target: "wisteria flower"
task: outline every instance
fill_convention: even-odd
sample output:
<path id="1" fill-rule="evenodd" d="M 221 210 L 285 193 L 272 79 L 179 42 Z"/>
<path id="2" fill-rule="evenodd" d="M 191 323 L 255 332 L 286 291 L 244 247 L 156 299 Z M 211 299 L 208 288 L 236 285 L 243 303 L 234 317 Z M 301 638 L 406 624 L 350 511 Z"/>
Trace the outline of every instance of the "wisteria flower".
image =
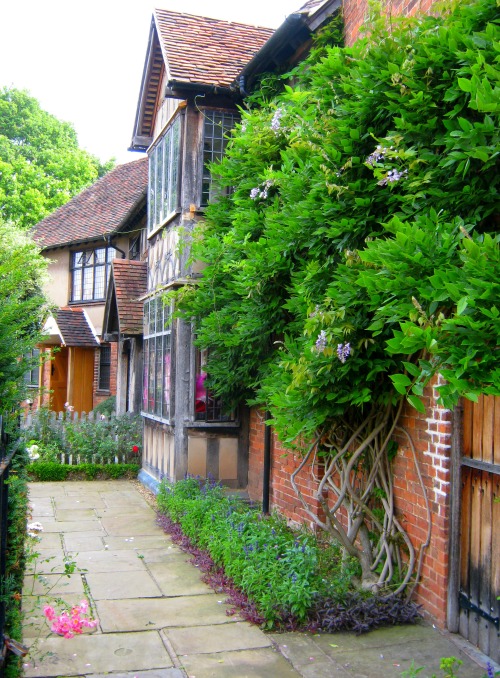
<path id="1" fill-rule="evenodd" d="M 399 170 L 395 169 L 389 171 L 385 177 L 377 183 L 380 186 L 385 186 L 390 183 L 394 183 L 402 179 L 406 178 L 407 174 L 408 174 L 408 170 L 406 169 L 400 172 Z"/>
<path id="2" fill-rule="evenodd" d="M 373 153 L 368 156 L 365 161 L 366 163 L 372 166 L 379 162 L 383 162 L 388 149 L 379 145 L 378 145 Z"/>
<path id="3" fill-rule="evenodd" d="M 280 108 L 276 110 L 273 116 L 271 123 L 271 129 L 276 133 L 280 130 L 281 126 L 281 118 L 282 118 L 284 114 L 284 110 Z"/>
<path id="4" fill-rule="evenodd" d="M 349 343 L 344 343 L 346 344 L 339 343 L 337 346 L 337 355 L 340 362 L 344 364 L 349 356 L 351 351 L 351 347 Z"/>
<path id="5" fill-rule="evenodd" d="M 256 188 L 252 188 L 250 192 L 250 198 L 254 200 L 255 200 L 259 197 L 260 193 L 260 191 L 259 187 L 254 187 Z"/>
<path id="6" fill-rule="evenodd" d="M 315 343 L 315 347 L 318 352 L 323 352 L 327 344 L 327 338 L 325 330 L 321 330 L 321 331 Z"/>

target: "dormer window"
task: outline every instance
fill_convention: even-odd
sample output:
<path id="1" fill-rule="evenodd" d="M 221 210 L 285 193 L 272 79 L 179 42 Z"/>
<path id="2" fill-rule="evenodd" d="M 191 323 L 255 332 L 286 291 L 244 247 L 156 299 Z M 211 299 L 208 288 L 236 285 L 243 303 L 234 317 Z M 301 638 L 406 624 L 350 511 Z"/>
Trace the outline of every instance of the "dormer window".
<path id="1" fill-rule="evenodd" d="M 111 263 L 116 256 L 116 250 L 112 247 L 101 247 L 99 248 L 76 251 L 71 253 L 71 269 L 72 287 L 71 302 L 96 301 L 102 301 L 105 299 L 111 266 Z"/>
<path id="2" fill-rule="evenodd" d="M 149 189 L 148 212 L 148 235 L 154 231 L 169 218 L 174 214 L 178 207 L 178 195 L 181 127 L 181 120 L 178 115 L 155 145 L 149 156 Z"/>

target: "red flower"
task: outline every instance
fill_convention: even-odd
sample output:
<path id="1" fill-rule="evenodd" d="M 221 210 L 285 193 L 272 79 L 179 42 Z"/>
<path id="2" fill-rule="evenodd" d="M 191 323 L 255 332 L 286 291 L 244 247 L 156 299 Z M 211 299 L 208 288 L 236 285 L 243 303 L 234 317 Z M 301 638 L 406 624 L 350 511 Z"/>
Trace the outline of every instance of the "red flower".
<path id="1" fill-rule="evenodd" d="M 139 447 L 136 445 L 135 444 L 132 448 L 132 451 L 134 454 L 138 454 L 139 452 Z"/>

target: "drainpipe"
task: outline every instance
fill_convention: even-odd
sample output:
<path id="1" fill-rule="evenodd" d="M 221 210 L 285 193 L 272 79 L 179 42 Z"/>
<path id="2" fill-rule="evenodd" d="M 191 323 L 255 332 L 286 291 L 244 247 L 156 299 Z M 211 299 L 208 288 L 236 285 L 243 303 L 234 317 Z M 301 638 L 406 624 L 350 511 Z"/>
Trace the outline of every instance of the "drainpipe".
<path id="1" fill-rule="evenodd" d="M 263 480 L 263 488 L 262 511 L 265 514 L 269 514 L 270 510 L 270 492 L 271 470 L 271 426 L 265 424 L 264 441 Z M 265 416 L 265 421 L 272 419 L 270 414 L 267 410 Z"/>

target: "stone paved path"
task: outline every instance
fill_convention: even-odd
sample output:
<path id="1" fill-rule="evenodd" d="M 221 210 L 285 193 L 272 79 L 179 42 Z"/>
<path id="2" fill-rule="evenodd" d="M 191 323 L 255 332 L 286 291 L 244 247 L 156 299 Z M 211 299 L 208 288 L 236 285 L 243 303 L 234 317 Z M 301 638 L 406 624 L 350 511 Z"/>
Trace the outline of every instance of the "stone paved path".
<path id="1" fill-rule="evenodd" d="M 156 524 L 154 511 L 131 481 L 95 481 L 90 482 L 34 483 L 30 485 L 32 519 L 41 522 L 44 528 L 38 550 L 40 556 L 26 578 L 23 599 L 25 614 L 24 641 L 31 649 L 24 667 L 25 678 L 37 677 L 138 678 L 281 678 L 289 677 L 324 678 L 331 676 L 365 678 L 398 678 L 414 659 L 416 666 L 426 666 L 418 677 L 425 678 L 437 670 L 441 656 L 458 656 L 466 662 L 459 675 L 465 678 L 482 678 L 485 672 L 448 638 L 427 625 L 382 630 L 357 638 L 348 634 L 318 635 L 300 633 L 268 634 L 236 617 L 227 617 L 223 596 L 215 593 L 200 580 L 199 572 Z M 70 606 L 87 597 L 99 626 L 71 639 L 65 639 L 51 633 L 42 615 L 43 604 L 59 597 Z M 63 576 L 64 559 L 70 557 L 78 567 L 70 577 Z"/>

